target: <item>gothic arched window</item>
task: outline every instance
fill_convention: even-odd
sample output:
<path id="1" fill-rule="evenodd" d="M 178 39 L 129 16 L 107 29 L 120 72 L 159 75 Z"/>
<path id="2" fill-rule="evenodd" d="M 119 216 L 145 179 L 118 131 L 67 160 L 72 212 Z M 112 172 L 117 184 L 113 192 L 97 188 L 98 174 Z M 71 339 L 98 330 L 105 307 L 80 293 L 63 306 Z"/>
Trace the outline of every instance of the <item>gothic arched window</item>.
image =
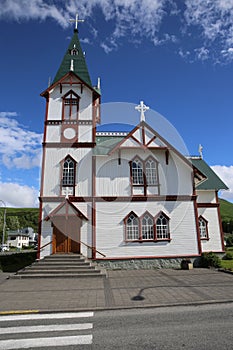
<path id="1" fill-rule="evenodd" d="M 76 120 L 78 119 L 79 107 L 79 103 L 80 97 L 71 90 L 63 97 L 63 119 L 66 120 Z"/>

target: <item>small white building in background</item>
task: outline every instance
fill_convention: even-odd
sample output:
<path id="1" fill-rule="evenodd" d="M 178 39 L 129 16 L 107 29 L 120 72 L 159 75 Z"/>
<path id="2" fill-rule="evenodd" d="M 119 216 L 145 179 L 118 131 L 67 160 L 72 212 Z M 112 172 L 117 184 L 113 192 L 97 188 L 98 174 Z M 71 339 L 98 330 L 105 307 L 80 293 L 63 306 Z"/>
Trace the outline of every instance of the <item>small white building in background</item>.
<path id="1" fill-rule="evenodd" d="M 146 107 L 142 102 L 138 108 L 141 113 L 141 121 L 133 126 L 116 123 L 100 126 L 100 86 L 92 86 L 90 78 L 76 29 L 60 67 L 51 85 L 41 94 L 46 100 L 46 113 L 44 126 L 43 153 L 40 198 L 40 221 L 38 247 L 38 257 L 42 258 L 50 254 L 63 253 L 81 253 L 89 258 L 103 261 L 116 260 L 199 257 L 203 252 L 213 251 L 221 254 L 224 250 L 224 242 L 219 207 L 218 190 L 228 188 L 200 156 L 196 157 L 186 157 L 173 147 L 171 140 L 167 140 L 147 123 L 144 114 Z"/>
<path id="2" fill-rule="evenodd" d="M 7 233 L 7 246 L 10 247 L 15 247 L 20 249 L 24 246 L 27 247 L 30 245 L 36 244 L 37 242 L 37 233 L 35 233 L 33 228 L 29 227 L 25 227 L 27 228 L 19 229 L 21 230 L 9 231 Z"/>

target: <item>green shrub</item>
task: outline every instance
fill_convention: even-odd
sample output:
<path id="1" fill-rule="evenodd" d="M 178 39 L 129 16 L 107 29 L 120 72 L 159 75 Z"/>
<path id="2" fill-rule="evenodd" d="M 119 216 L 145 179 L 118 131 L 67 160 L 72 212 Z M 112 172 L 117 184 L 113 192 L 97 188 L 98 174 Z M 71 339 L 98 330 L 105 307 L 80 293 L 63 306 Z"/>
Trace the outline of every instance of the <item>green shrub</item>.
<path id="1" fill-rule="evenodd" d="M 224 255 L 223 260 L 233 260 L 233 252 L 229 252 L 231 251 L 228 252 Z"/>
<path id="2" fill-rule="evenodd" d="M 226 242 L 226 246 L 229 247 L 233 246 L 233 235 L 231 235 L 227 237 Z"/>
<path id="3" fill-rule="evenodd" d="M 215 254 L 213 252 L 209 252 L 207 253 L 203 253 L 200 260 L 200 266 L 204 268 L 212 267 L 217 268 L 221 267 L 221 261 L 219 257 Z"/>
<path id="4" fill-rule="evenodd" d="M 33 252 L 21 253 L 9 254 L 1 256 L 0 257 L 0 262 L 1 268 L 3 272 L 16 272 L 26 266 L 30 265 L 34 262 L 36 258 L 37 252 Z"/>

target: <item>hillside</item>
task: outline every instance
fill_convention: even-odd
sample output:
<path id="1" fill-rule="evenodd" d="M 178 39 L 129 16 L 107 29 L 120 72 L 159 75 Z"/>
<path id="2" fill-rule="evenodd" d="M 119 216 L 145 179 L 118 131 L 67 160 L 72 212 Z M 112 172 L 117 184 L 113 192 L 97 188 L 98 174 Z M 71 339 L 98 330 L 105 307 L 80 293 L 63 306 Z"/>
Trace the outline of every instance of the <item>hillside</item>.
<path id="1" fill-rule="evenodd" d="M 10 230 L 15 230 L 26 227 L 32 227 L 36 233 L 38 231 L 38 227 L 39 209 L 37 208 L 6 208 L 6 228 Z M 2 206 L 0 209 L 0 232 L 2 232 L 3 218 L 3 213 L 4 209 Z"/>
<path id="2" fill-rule="evenodd" d="M 229 221 L 233 220 L 233 203 L 227 201 L 223 199 L 220 199 L 220 209 L 222 221 Z"/>

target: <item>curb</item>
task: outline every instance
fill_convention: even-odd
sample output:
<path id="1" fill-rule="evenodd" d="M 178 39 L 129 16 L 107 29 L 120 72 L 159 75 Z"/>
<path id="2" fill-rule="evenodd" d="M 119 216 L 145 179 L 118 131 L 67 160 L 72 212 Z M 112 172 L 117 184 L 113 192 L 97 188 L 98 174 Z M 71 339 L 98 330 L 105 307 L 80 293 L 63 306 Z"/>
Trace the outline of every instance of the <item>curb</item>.
<path id="1" fill-rule="evenodd" d="M 141 305 L 127 306 L 122 306 L 116 307 L 118 306 L 108 307 L 101 307 L 70 309 L 57 310 L 53 309 L 51 310 L 47 309 L 41 310 L 18 310 L 0 311 L 0 319 L 2 315 L 6 315 L 35 314 L 46 314 L 57 313 L 82 312 L 111 311 L 120 310 L 141 309 L 156 308 L 154 309 L 173 307 L 185 307 L 196 306 L 207 305 L 222 304 L 226 304 L 233 303 L 233 302 L 232 298 L 231 300 L 213 300 L 194 302 L 179 303 L 163 304 L 164 305 L 158 304 Z"/>

